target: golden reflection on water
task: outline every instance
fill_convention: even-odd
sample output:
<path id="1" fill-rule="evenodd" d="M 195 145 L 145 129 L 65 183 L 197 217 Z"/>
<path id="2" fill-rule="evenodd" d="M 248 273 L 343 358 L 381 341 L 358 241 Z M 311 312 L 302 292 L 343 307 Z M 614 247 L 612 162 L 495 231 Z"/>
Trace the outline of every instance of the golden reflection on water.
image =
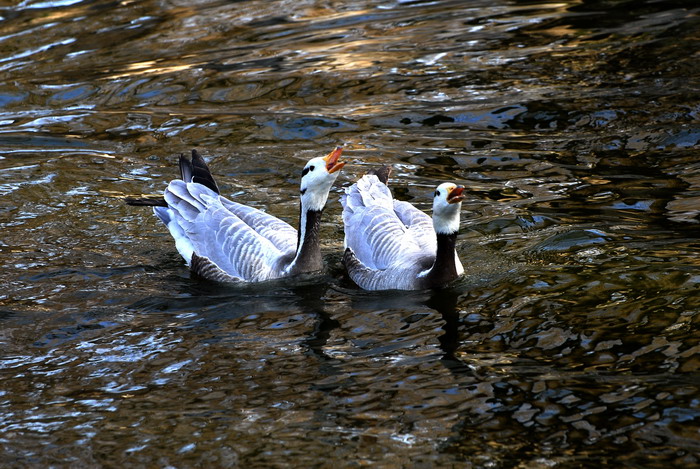
<path id="1" fill-rule="evenodd" d="M 144 62 L 128 64 L 125 67 L 126 70 L 117 74 L 107 77 L 107 79 L 116 79 L 128 77 L 134 77 L 169 74 L 184 71 L 185 71 L 194 67 L 191 65 L 183 65 L 159 66 L 159 61 L 148 61 Z"/>

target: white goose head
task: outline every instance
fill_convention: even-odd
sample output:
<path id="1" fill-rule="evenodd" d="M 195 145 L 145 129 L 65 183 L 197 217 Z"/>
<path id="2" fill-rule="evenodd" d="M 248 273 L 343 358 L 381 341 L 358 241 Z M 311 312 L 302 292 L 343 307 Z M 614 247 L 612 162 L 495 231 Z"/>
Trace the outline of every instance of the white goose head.
<path id="1" fill-rule="evenodd" d="M 308 161 L 302 172 L 300 191 L 302 208 L 305 210 L 321 211 L 324 207 L 331 187 L 338 175 L 339 170 L 346 164 L 339 161 L 343 147 L 338 147 L 325 157 L 317 157 Z"/>
<path id="2" fill-rule="evenodd" d="M 461 203 L 465 196 L 463 195 L 464 187 L 449 183 L 443 183 L 438 186 L 434 194 L 433 211 L 433 222 L 434 228 L 437 234 L 453 234 L 459 231 Z"/>

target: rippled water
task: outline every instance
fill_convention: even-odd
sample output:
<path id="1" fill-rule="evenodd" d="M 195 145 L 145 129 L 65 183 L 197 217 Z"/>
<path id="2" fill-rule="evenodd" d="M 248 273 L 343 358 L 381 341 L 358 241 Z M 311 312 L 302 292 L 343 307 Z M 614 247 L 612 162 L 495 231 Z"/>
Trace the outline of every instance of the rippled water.
<path id="1" fill-rule="evenodd" d="M 283 1 L 27 0 L 0 7 L 0 283 L 0 453 L 3 467 L 595 467 L 691 467 L 700 464 L 700 240 L 698 229 L 700 206 L 700 72 L 698 4 L 694 1 Z M 348 161 L 329 200 L 322 229 L 327 270 L 320 275 L 262 285 L 239 287 L 212 285 L 191 279 L 166 232 L 149 211 L 123 205 L 123 196 L 159 193 L 176 173 L 176 155 L 196 147 L 207 157 L 224 193 L 296 223 L 299 165 L 342 142 Z M 345 278 L 339 261 L 343 241 L 338 194 L 368 168 L 391 163 L 394 195 L 427 210 L 434 185 L 449 179 L 469 186 L 458 247 L 468 275 L 446 291 L 405 293 L 362 293 Z"/>

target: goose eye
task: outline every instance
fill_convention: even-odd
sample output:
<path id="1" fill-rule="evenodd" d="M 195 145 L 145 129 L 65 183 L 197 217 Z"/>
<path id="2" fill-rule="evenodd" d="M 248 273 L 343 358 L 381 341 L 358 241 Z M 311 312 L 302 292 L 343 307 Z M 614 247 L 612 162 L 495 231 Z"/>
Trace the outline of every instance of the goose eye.
<path id="1" fill-rule="evenodd" d="M 440 195 L 440 191 L 438 190 L 436 191 L 435 191 L 434 195 L 435 197 L 439 197 Z"/>
<path id="2" fill-rule="evenodd" d="M 314 167 L 313 165 L 309 167 L 309 170 L 312 171 L 315 169 L 315 165 Z"/>

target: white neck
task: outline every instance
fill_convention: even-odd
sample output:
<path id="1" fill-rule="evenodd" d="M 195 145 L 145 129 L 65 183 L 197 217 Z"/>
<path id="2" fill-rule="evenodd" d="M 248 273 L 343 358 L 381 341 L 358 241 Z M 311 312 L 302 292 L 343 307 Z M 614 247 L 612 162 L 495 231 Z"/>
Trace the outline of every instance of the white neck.
<path id="1" fill-rule="evenodd" d="M 305 193 L 301 195 L 301 208 L 302 216 L 304 216 L 305 212 L 310 210 L 317 211 L 322 211 L 324 208 L 329 194 L 330 186 L 328 190 L 322 190 L 326 188 L 318 188 L 315 190 L 308 189 Z"/>
<path id="2" fill-rule="evenodd" d="M 456 204 L 433 212 L 433 224 L 436 234 L 453 234 L 459 232 L 460 222 L 460 212 L 461 204 Z"/>

